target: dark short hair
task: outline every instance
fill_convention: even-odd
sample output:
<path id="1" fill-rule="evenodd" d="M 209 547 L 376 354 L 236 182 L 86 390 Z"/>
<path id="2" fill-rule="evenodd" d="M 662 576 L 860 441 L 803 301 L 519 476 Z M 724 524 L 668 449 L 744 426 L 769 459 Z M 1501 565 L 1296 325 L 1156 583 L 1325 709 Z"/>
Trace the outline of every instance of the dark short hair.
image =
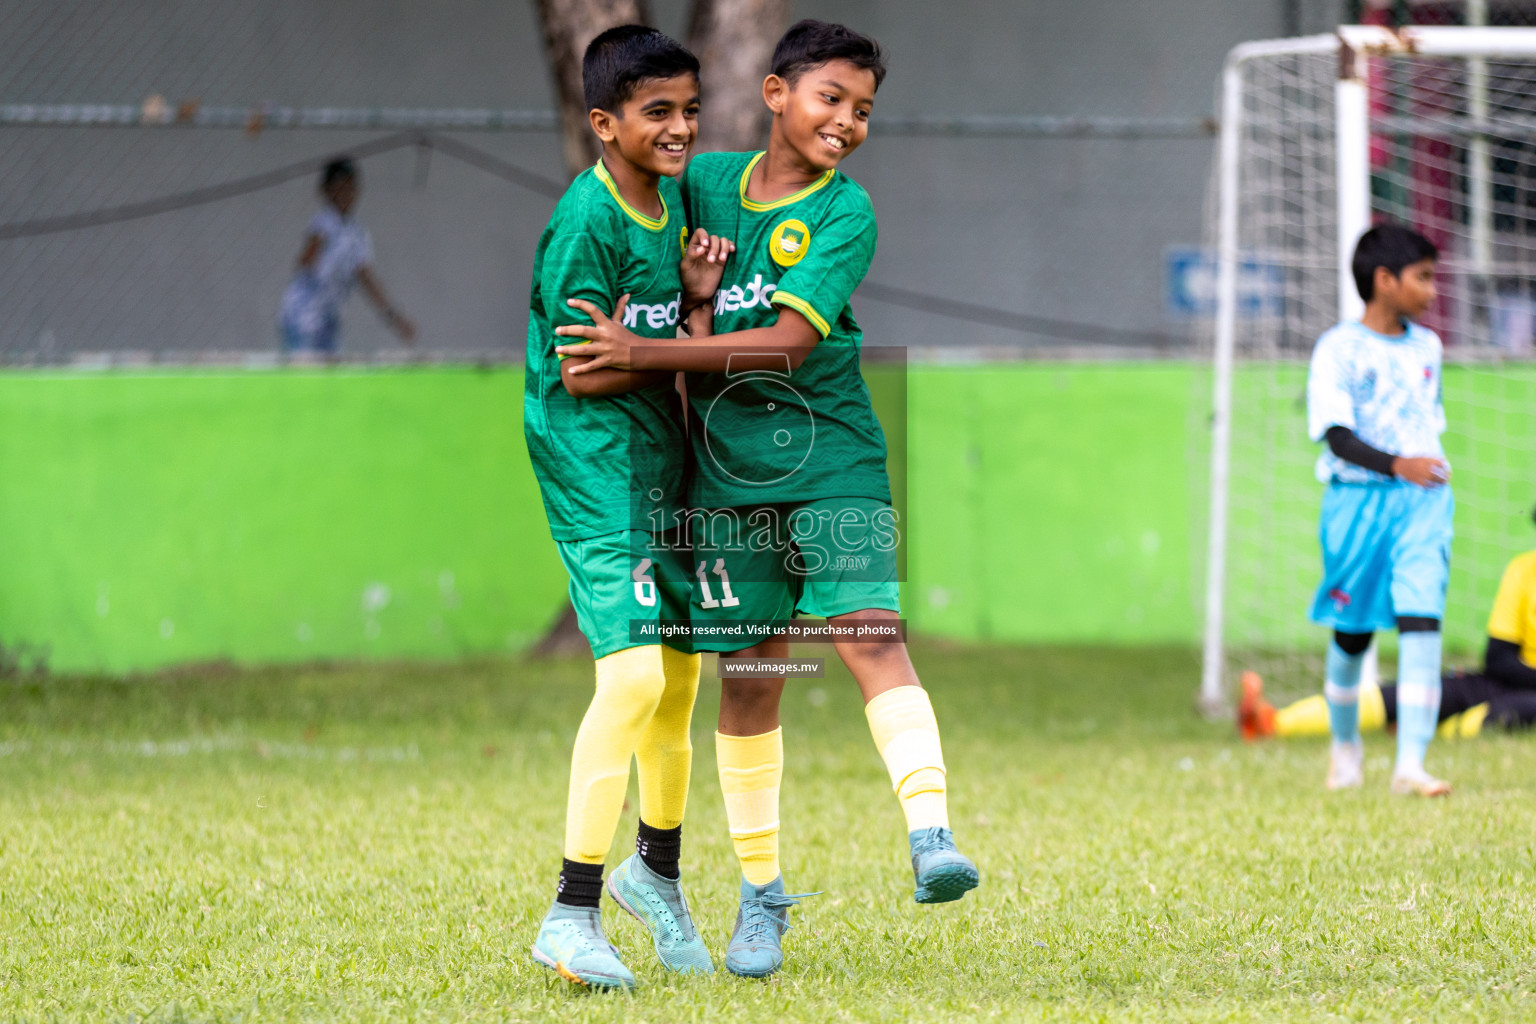
<path id="1" fill-rule="evenodd" d="M 841 25 L 805 18 L 789 28 L 776 45 L 770 64 L 771 73 L 792 84 L 805 72 L 835 60 L 844 60 L 873 73 L 877 90 L 886 74 L 886 56 L 877 41 Z"/>
<path id="2" fill-rule="evenodd" d="M 588 109 L 600 109 L 617 114 L 643 81 L 675 78 L 688 73 L 698 79 L 700 66 L 695 55 L 671 38 L 651 27 L 631 24 L 612 28 L 595 37 L 585 51 L 582 65 L 584 100 Z"/>
<path id="3" fill-rule="evenodd" d="M 341 157 L 331 160 L 324 165 L 321 176 L 321 189 L 328 189 L 343 180 L 357 180 L 357 169 L 351 157 Z"/>
<path id="4" fill-rule="evenodd" d="M 1426 259 L 1435 260 L 1439 254 L 1436 246 L 1422 235 L 1404 226 L 1393 223 L 1385 223 L 1372 228 L 1362 235 L 1358 242 L 1353 255 L 1351 267 L 1357 289 L 1362 299 L 1368 302 L 1374 297 L 1374 277 L 1376 268 L 1384 267 L 1394 276 L 1399 276 L 1405 267 Z"/>

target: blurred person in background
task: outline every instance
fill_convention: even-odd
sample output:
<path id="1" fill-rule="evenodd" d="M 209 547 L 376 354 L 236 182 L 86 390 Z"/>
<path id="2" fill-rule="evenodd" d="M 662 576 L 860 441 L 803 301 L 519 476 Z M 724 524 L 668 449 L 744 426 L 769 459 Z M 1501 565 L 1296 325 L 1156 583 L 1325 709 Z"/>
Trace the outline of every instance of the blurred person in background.
<path id="1" fill-rule="evenodd" d="M 394 306 L 372 269 L 373 250 L 369 233 L 352 215 L 360 195 L 359 175 L 354 162 L 344 157 L 329 161 L 323 169 L 319 189 L 324 204 L 309 223 L 293 277 L 283 295 L 279 326 L 284 354 L 333 361 L 338 357 L 339 314 L 355 282 L 359 285 L 392 330 L 407 344 L 415 342 L 416 326 Z"/>
<path id="2" fill-rule="evenodd" d="M 1307 436 L 1326 445 L 1316 464 L 1315 477 L 1326 485 L 1319 522 L 1324 572 L 1308 617 L 1333 631 L 1327 648 L 1324 687 L 1333 738 L 1325 783 L 1327 790 L 1360 787 L 1365 777 L 1359 723 L 1360 682 L 1366 652 L 1376 631 L 1395 628 L 1399 634 L 1398 749 L 1390 785 L 1393 794 L 1439 797 L 1450 793 L 1451 785 L 1427 772 L 1424 759 L 1435 733 L 1442 681 L 1442 630 L 1453 530 L 1454 499 L 1448 485 L 1451 473 L 1439 438 L 1446 428 L 1441 385 L 1442 342 L 1436 334 L 1418 322 L 1435 298 L 1436 247 L 1424 236 L 1404 226 L 1385 222 L 1365 232 L 1356 245 L 1350 268 L 1365 311 L 1361 317 L 1343 321 L 1320 336 L 1310 362 L 1307 387 Z"/>

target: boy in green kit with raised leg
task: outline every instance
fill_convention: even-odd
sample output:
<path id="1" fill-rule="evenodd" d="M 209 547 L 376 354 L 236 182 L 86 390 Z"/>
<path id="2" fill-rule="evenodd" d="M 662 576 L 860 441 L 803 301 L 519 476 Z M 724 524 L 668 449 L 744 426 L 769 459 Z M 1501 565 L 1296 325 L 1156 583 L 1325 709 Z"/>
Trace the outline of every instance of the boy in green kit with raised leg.
<path id="1" fill-rule="evenodd" d="M 714 335 L 669 341 L 643 340 L 591 300 L 571 300 L 595 322 L 559 328 L 557 334 L 588 343 L 558 350 L 595 357 L 575 374 L 608 368 L 688 370 L 691 467 L 688 524 L 708 524 L 706 535 L 692 535 L 695 624 L 735 620 L 783 620 L 795 615 L 824 616 L 834 623 L 893 623 L 899 612 L 895 559 L 897 529 L 885 465 L 887 448 L 859 368 L 861 334 L 848 300 L 870 266 L 877 230 L 867 193 L 835 168 L 863 141 L 885 61 L 876 42 L 843 27 L 809 20 L 793 26 L 779 42 L 762 93 L 774 117 L 766 152 L 705 154 L 692 161 L 682 183 L 691 226 L 733 239 L 736 248 L 712 307 Z M 762 978 L 782 965 L 781 937 L 796 897 L 785 893 L 778 862 L 778 794 L 784 759 L 778 712 L 784 679 L 724 679 L 716 752 L 732 837 L 743 871 L 740 909 L 725 963 L 734 974 Z M 833 641 L 865 697 L 867 719 L 906 816 L 918 903 L 956 900 L 980 881 L 976 867 L 955 848 L 948 821 L 945 770 L 935 715 L 899 637 L 875 642 Z M 783 640 L 739 640 L 697 646 L 745 656 L 783 655 Z"/>
<path id="2" fill-rule="evenodd" d="M 654 29 L 625 25 L 597 36 L 584 54 L 583 77 L 592 128 L 603 142 L 603 159 L 572 182 L 538 242 L 532 289 L 524 405 L 525 435 L 553 534 L 571 578 L 571 599 L 596 661 L 596 691 L 575 738 L 569 787 L 563 863 L 554 903 L 542 923 L 531 956 L 570 982 L 601 988 L 632 988 L 636 981 L 602 931 L 599 908 L 604 862 L 621 814 L 632 756 L 637 762 L 640 786 L 638 852 L 617 867 L 607 881 L 611 897 L 648 927 L 663 965 L 671 971 L 708 973 L 714 969 L 683 898 L 678 862 L 691 763 L 690 720 L 699 678 L 699 655 L 637 637 L 635 626 L 687 613 L 688 577 L 674 550 L 650 528 L 656 514 L 682 502 L 686 453 L 681 405 L 673 373 L 608 369 L 576 375 L 584 355 L 556 352 L 556 326 L 584 320 L 564 299 L 573 293 L 611 305 L 620 294 L 631 294 L 629 323 L 648 338 L 675 338 L 686 295 L 712 293 L 719 282 L 721 239 L 687 238 L 676 180 L 697 132 L 699 63 L 688 51 Z"/>

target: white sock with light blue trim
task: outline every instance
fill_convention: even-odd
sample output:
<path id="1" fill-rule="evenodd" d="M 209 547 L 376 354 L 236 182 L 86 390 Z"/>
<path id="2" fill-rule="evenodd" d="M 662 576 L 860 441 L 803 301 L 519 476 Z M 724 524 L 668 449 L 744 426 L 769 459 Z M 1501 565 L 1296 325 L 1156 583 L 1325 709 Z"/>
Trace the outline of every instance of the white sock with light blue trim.
<path id="1" fill-rule="evenodd" d="M 1358 701 L 1360 681 L 1366 653 L 1351 655 L 1342 650 L 1335 639 L 1330 639 L 1326 658 L 1324 694 L 1328 707 L 1331 733 L 1335 742 L 1356 744 L 1360 742 Z"/>
<path id="2" fill-rule="evenodd" d="M 1441 693 L 1441 669 L 1442 635 L 1439 631 L 1401 633 L 1399 637 L 1399 677 L 1397 689 L 1398 751 L 1394 775 L 1418 775 L 1424 773 L 1424 758 L 1437 727 Z"/>

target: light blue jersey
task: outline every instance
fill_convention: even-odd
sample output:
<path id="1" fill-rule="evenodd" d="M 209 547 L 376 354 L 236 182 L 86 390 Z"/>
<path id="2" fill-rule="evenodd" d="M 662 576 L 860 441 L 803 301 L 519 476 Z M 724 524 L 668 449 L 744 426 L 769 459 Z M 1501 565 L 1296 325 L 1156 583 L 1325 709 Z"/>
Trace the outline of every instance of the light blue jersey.
<path id="1" fill-rule="evenodd" d="M 1325 332 L 1315 346 L 1309 370 L 1307 396 L 1309 438 L 1321 442 L 1330 426 L 1345 426 L 1367 445 L 1395 456 L 1444 456 L 1440 438 L 1446 427 L 1441 384 L 1442 344 L 1435 333 L 1419 325 L 1408 323 L 1405 334 L 1384 336 L 1355 321 L 1346 321 Z M 1390 478 L 1338 458 L 1326 446 L 1316 462 L 1316 476 L 1320 482 L 1385 483 Z"/>

